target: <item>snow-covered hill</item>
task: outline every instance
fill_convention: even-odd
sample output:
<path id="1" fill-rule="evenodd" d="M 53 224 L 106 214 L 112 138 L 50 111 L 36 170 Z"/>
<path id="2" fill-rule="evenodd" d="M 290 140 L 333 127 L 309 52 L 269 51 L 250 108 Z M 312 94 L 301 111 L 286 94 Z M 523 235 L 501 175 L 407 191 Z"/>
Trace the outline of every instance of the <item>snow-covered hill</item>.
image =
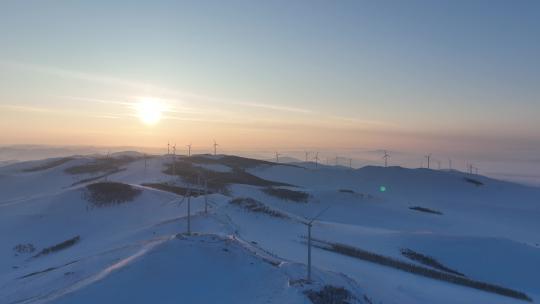
<path id="1" fill-rule="evenodd" d="M 341 297 L 352 303 L 521 303 L 540 300 L 540 189 L 452 171 L 372 167 L 355 169 L 299 163 L 281 164 L 229 156 L 198 155 L 191 157 L 178 157 L 174 165 L 172 156 L 150 156 L 129 152 L 102 157 L 82 156 L 15 163 L 0 168 L 0 303 L 178 303 L 325 303 L 324 299 Z M 307 228 L 303 222 L 319 214 L 313 225 L 313 282 L 306 282 Z M 187 236 L 188 225 L 193 233 Z"/>

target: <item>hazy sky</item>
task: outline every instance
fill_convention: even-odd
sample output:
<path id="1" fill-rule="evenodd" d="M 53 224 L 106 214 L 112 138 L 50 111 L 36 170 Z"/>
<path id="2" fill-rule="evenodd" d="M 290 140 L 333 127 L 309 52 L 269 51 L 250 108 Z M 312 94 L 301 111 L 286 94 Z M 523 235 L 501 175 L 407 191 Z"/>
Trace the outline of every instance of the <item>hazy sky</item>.
<path id="1" fill-rule="evenodd" d="M 540 1 L 95 1 L 16 1 L 0 1 L 0 145 L 25 143 L 159 146 L 169 140 L 209 148 L 214 137 L 226 149 L 276 149 L 310 148 L 345 149 L 356 148 L 480 155 L 493 156 L 514 153 L 516 158 L 527 158 L 540 153 Z M 148 126 L 141 119 L 137 104 L 143 100 L 156 102 L 163 112 L 160 122 Z"/>

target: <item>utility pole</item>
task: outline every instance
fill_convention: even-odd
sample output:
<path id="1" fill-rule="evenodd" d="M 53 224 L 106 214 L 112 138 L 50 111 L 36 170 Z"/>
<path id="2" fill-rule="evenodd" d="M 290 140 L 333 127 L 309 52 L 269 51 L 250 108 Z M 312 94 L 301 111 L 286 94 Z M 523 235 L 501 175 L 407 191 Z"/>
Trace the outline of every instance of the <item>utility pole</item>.
<path id="1" fill-rule="evenodd" d="M 214 150 L 214 156 L 218 155 L 217 154 L 217 148 L 218 144 L 216 142 L 214 138 L 214 146 L 213 144 Z"/>

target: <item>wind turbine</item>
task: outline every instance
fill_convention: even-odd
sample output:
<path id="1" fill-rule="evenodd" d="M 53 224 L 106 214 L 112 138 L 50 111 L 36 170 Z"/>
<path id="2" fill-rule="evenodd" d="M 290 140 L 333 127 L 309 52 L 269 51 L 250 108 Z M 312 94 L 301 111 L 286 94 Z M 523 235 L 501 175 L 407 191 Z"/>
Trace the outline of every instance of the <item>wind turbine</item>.
<path id="1" fill-rule="evenodd" d="M 219 146 L 219 143 L 218 145 L 215 139 L 214 140 L 214 145 L 213 143 L 214 151 L 214 156 L 218 155 L 217 154 L 217 146 Z"/>
<path id="2" fill-rule="evenodd" d="M 310 152 L 306 151 L 305 152 L 305 162 L 308 162 L 308 159 Z"/>
<path id="3" fill-rule="evenodd" d="M 387 150 L 384 150 L 384 153 L 383 158 L 385 162 L 385 167 L 389 166 L 388 165 L 388 159 L 390 156 L 387 152 Z"/>
<path id="4" fill-rule="evenodd" d="M 336 156 L 335 161 L 335 166 L 338 166 L 339 162 L 339 158 L 340 157 Z"/>
<path id="5" fill-rule="evenodd" d="M 306 219 L 309 220 L 306 222 L 302 221 L 300 222 L 307 226 L 308 230 L 308 245 L 307 264 L 307 281 L 311 283 L 311 266 L 312 262 L 311 255 L 312 240 L 311 235 L 311 231 L 314 220 L 315 221 L 325 212 L 332 206 L 329 206 L 324 209 L 320 211 L 317 215 L 310 219 Z"/>
<path id="6" fill-rule="evenodd" d="M 349 166 L 351 170 L 352 168 L 352 158 L 349 158 Z"/>
<path id="7" fill-rule="evenodd" d="M 438 166 L 438 170 L 441 170 L 441 161 L 437 160 Z"/>
<path id="8" fill-rule="evenodd" d="M 319 159 L 318 154 L 319 156 L 319 152 L 316 152 L 314 159 L 315 161 L 316 167 L 318 167 L 318 163 Z"/>
<path id="9" fill-rule="evenodd" d="M 188 149 L 188 157 L 192 156 L 191 155 L 191 150 L 192 144 L 191 143 L 187 145 Z"/>
<path id="10" fill-rule="evenodd" d="M 275 152 L 276 162 L 277 163 L 279 163 L 279 156 L 282 155 L 277 152 Z"/>
<path id="11" fill-rule="evenodd" d="M 431 153 L 426 155 L 425 154 L 425 158 L 427 159 L 427 168 L 430 169 L 430 160 L 432 155 Z"/>
<path id="12" fill-rule="evenodd" d="M 449 163 L 449 170 L 452 170 L 452 161 L 449 157 L 448 161 Z"/>
<path id="13" fill-rule="evenodd" d="M 170 155 L 170 143 L 168 140 L 167 147 L 167 155 Z"/>

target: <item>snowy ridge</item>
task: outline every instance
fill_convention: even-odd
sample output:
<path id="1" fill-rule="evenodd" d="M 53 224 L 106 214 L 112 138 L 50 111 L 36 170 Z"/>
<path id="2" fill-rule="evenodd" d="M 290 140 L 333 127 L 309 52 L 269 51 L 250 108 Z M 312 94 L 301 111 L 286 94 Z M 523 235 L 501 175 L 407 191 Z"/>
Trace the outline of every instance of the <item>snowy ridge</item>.
<path id="1" fill-rule="evenodd" d="M 181 187 L 191 187 L 189 171 L 173 176 L 165 172 L 171 161 L 170 157 L 119 153 L 104 161 L 102 157 L 76 157 L 17 163 L 0 168 L 0 289 L 0 303 L 94 303 L 114 298 L 118 302 L 149 303 L 159 295 L 162 303 L 175 303 L 180 299 L 195 303 L 248 303 L 310 303 L 308 294 L 324 290 L 327 285 L 346 288 L 358 303 L 456 303 L 519 303 L 524 303 L 518 299 L 420 276 L 367 261 L 356 259 L 313 247 L 313 284 L 305 282 L 306 267 L 305 220 L 325 211 L 313 225 L 313 236 L 318 239 L 344 244 L 413 265 L 435 269 L 433 265 L 461 273 L 467 278 L 523 292 L 535 302 L 540 298 L 539 275 L 535 270 L 540 267 L 539 208 L 540 189 L 457 172 L 417 169 L 367 167 L 355 170 L 345 168 L 278 165 L 234 158 L 226 156 L 194 158 L 192 167 L 225 182 L 216 184 L 228 191 L 209 191 L 209 214 L 204 213 L 204 195 L 190 198 L 192 236 L 187 236 L 187 198 L 175 193 L 143 186 L 149 183 L 161 183 Z M 97 205 L 88 199 L 89 187 L 96 183 L 119 187 L 134 195 L 133 199 Z M 260 180 L 268 184 L 288 184 L 287 189 L 308 199 L 293 201 L 294 196 L 276 196 Z M 253 199 L 261 205 L 250 209 L 229 202 L 238 196 Z M 241 183 L 226 183 L 235 172 L 244 171 L 260 179 L 241 178 Z M 202 165 L 204 158 L 211 160 L 211 165 Z M 416 260 L 403 253 L 413 251 Z M 178 159 L 185 165 L 191 158 Z M 204 286 L 215 291 L 208 294 Z"/>

